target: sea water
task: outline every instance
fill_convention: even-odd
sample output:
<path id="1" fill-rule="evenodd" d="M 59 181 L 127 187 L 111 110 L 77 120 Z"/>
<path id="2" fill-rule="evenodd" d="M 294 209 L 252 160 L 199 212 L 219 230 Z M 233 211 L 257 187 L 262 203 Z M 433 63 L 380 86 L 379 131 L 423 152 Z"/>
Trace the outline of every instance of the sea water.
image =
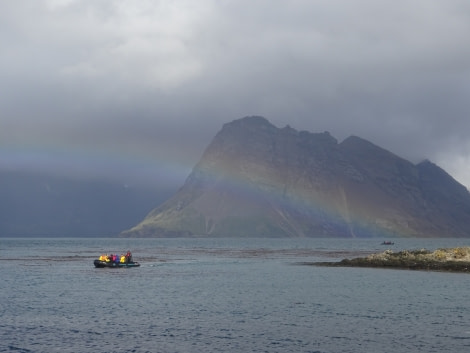
<path id="1" fill-rule="evenodd" d="M 376 239 L 124 239 L 0 239 L 0 352 L 284 352 L 470 352 L 470 274 L 357 268 L 330 268 L 301 265 L 307 261 L 335 261 L 382 251 L 389 247 L 394 250 L 451 247 L 468 245 L 470 241 L 459 239 L 398 239 L 393 246 L 385 247 Z M 96 269 L 92 261 L 102 253 L 124 253 L 131 249 L 135 260 L 141 263 L 140 268 Z"/>

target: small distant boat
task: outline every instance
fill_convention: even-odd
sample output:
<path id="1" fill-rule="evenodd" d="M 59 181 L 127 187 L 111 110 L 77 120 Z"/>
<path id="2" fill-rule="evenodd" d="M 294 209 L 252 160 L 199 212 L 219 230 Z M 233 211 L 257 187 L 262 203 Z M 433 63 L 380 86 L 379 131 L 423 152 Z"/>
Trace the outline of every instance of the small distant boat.
<path id="1" fill-rule="evenodd" d="M 383 245 L 394 245 L 394 242 L 388 241 L 384 241 L 380 244 Z"/>

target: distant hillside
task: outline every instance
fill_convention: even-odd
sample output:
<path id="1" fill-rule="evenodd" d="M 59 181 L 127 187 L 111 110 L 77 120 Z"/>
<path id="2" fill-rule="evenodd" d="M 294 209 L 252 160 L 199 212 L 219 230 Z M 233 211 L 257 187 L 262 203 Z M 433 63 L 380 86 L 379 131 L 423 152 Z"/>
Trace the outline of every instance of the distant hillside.
<path id="1" fill-rule="evenodd" d="M 296 130 L 290 127 L 278 128 L 262 117 L 247 117 L 226 124 L 214 138 L 180 190 L 162 205 L 150 212 L 143 221 L 120 235 L 154 237 L 175 236 L 272 237 L 361 237 L 384 236 L 449 237 L 470 237 L 470 194 L 465 188 L 439 167 L 428 161 L 416 165 L 361 138 L 352 136 L 340 143 L 328 133 L 313 133 Z"/>
<path id="2" fill-rule="evenodd" d="M 162 192 L 155 188 L 128 186 L 105 180 L 83 179 L 76 179 L 23 171 L 0 170 L 0 237 L 19 236 L 114 236 L 124 229 L 132 226 L 141 220 L 143 216 L 170 196 L 168 192 Z"/>

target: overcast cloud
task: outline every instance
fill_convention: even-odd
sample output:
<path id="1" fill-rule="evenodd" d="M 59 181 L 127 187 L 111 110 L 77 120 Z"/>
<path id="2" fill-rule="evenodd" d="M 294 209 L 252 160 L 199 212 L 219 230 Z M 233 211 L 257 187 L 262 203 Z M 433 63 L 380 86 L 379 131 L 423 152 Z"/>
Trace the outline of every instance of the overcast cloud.
<path id="1" fill-rule="evenodd" d="M 340 141 L 350 135 L 363 137 L 415 163 L 427 158 L 441 166 L 465 186 L 470 187 L 470 3 L 466 0 L 291 0 L 197 0 L 2 0 L 0 6 L 0 163 L 36 166 L 54 166 L 81 173 L 90 169 L 97 173 L 126 174 L 130 171 L 159 180 L 166 178 L 182 182 L 222 124 L 249 115 L 263 115 L 279 128 L 288 124 L 293 128 L 315 132 L 328 131 Z"/>

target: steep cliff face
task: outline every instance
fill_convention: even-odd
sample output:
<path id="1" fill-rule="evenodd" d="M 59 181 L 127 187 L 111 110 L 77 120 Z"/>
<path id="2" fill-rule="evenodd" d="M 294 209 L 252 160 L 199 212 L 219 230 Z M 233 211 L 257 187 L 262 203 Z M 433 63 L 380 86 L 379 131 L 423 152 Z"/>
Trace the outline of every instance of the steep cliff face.
<path id="1" fill-rule="evenodd" d="M 328 132 L 312 133 L 287 127 L 279 129 L 262 117 L 246 117 L 224 125 L 208 147 L 181 189 L 169 200 L 154 210 L 138 225 L 121 234 L 125 236 L 189 236 L 344 237 L 367 236 L 470 236 L 470 196 L 466 189 L 438 167 L 429 162 L 415 165 L 361 138 L 351 137 L 339 144 Z"/>

